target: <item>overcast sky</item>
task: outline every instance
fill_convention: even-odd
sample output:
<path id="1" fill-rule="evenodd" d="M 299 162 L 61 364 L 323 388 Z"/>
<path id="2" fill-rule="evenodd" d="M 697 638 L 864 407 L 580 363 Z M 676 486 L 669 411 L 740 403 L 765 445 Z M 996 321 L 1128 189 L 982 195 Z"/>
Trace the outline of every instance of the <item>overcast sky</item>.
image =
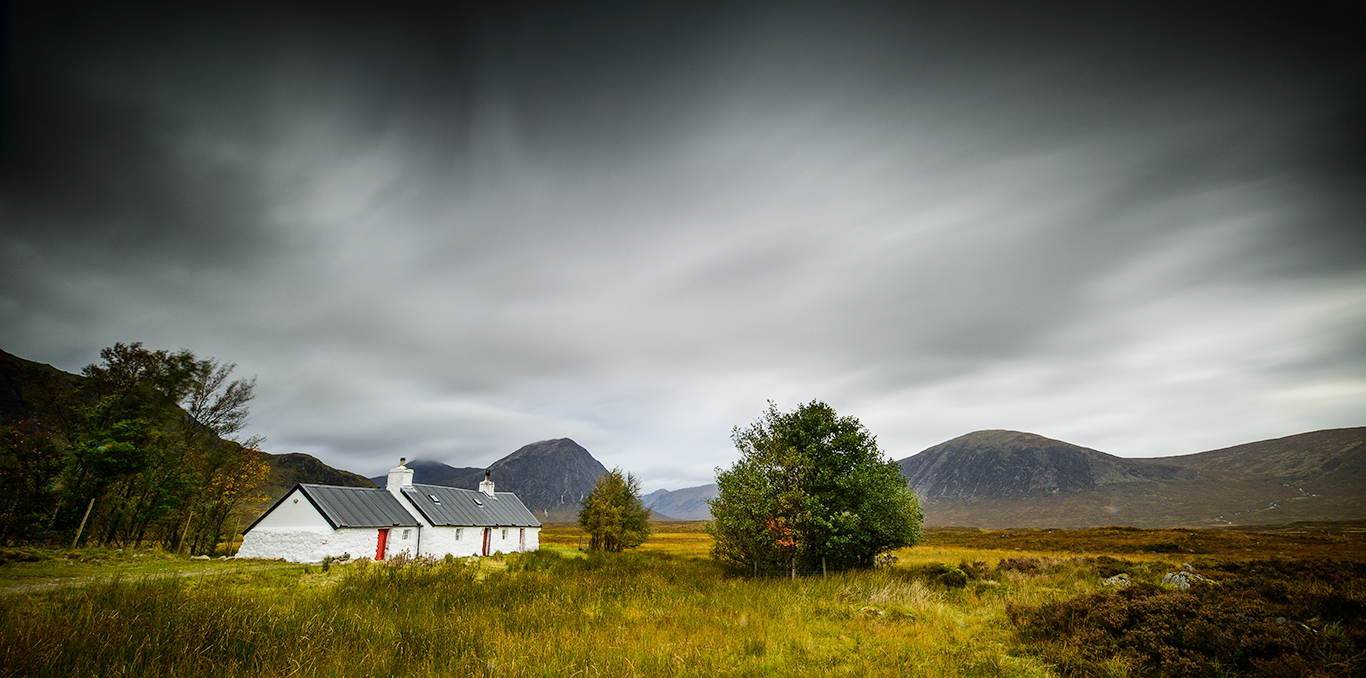
<path id="1" fill-rule="evenodd" d="M 816 398 L 860 419 L 896 460 L 975 429 L 1025 430 L 1126 457 L 1183 454 L 1325 428 L 1366 425 L 1366 26 L 1359 3 L 697 3 L 398 3 L 305 5 L 220 3 L 223 9 L 15 0 L 6 19 L 0 176 L 0 349 L 75 372 L 117 341 L 212 355 L 259 379 L 251 429 L 272 453 L 299 452 L 371 476 L 405 456 L 480 467 L 536 440 L 570 436 L 605 464 L 637 473 L 647 490 L 704 484 L 735 459 L 730 430 L 757 418 L 771 399 L 785 410 Z"/>

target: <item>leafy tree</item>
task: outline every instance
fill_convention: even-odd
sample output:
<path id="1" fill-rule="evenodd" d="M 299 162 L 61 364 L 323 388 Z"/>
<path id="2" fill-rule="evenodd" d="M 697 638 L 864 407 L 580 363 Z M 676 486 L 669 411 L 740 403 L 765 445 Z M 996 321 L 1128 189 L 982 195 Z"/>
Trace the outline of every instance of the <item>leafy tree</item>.
<path id="1" fill-rule="evenodd" d="M 648 522 L 649 511 L 641 502 L 639 481 L 631 474 L 623 475 L 619 468 L 615 468 L 600 476 L 594 488 L 584 500 L 578 516 L 580 525 L 590 536 L 590 550 L 619 552 L 625 549 L 640 546 L 650 535 L 652 530 Z"/>
<path id="2" fill-rule="evenodd" d="M 718 496 L 711 500 L 712 521 L 707 528 L 714 538 L 713 558 L 731 567 L 758 572 L 834 569 L 871 566 L 877 553 L 920 542 L 923 515 L 897 464 L 883 456 L 873 435 L 854 417 L 841 417 L 826 403 L 813 401 L 785 414 L 770 401 L 768 411 L 746 429 L 735 428 L 732 437 L 741 457 L 729 470 L 717 469 Z"/>
<path id="3" fill-rule="evenodd" d="M 68 396 L 47 398 L 55 407 L 66 445 L 57 484 L 59 498 L 51 519 L 52 527 L 71 530 L 80 541 L 139 544 L 146 540 L 206 553 L 237 529 L 230 523 L 243 506 L 258 498 L 258 488 L 268 472 L 255 438 L 239 442 L 230 438 L 246 425 L 256 379 L 230 379 L 235 366 L 197 357 L 189 351 L 151 351 L 138 344 L 119 344 L 101 351 L 101 362 L 87 366 Z"/>
<path id="4" fill-rule="evenodd" d="M 11 424 L 0 424 L 0 498 L 0 543 L 13 537 L 24 538 L 44 529 L 58 492 L 54 482 L 61 470 L 62 458 L 60 449 L 51 430 L 33 419 L 24 419 Z"/>

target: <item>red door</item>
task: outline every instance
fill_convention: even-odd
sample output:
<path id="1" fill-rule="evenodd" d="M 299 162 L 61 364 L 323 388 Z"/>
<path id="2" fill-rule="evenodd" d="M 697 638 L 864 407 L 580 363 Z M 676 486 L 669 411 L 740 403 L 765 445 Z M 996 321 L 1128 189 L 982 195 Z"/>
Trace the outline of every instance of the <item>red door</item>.
<path id="1" fill-rule="evenodd" d="M 375 560 L 384 560 L 387 542 L 387 538 L 389 531 L 388 529 L 380 529 L 378 532 L 378 540 Z"/>
<path id="2" fill-rule="evenodd" d="M 482 555 L 487 556 L 491 553 L 489 550 L 491 538 L 491 528 L 484 528 L 483 545 Z"/>

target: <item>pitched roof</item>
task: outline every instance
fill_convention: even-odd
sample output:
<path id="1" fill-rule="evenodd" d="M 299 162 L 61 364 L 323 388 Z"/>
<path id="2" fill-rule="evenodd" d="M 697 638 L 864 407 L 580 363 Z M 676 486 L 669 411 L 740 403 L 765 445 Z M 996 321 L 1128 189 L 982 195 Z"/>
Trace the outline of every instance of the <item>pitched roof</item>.
<path id="1" fill-rule="evenodd" d="M 520 527 L 539 527 L 541 524 L 513 492 L 495 492 L 493 498 L 482 492 L 442 486 L 414 484 L 411 488 L 402 489 L 403 494 L 433 526 Z"/>
<path id="2" fill-rule="evenodd" d="M 364 488 L 307 484 L 299 484 L 298 488 L 320 512 L 333 528 L 344 527 L 413 527 L 421 525 L 399 502 L 389 491 L 379 488 Z"/>

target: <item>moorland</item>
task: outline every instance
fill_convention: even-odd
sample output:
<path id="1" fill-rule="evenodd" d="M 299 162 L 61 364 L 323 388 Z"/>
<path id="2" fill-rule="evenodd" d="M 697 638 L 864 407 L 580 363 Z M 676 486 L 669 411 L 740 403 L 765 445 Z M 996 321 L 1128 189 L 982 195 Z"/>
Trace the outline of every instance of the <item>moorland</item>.
<path id="1" fill-rule="evenodd" d="M 585 554 L 577 548 L 583 537 L 576 524 L 547 524 L 538 552 L 484 558 L 299 565 L 271 561 L 193 560 L 156 550 L 9 548 L 0 553 L 0 676 L 415 676 L 846 675 L 869 676 L 1107 676 L 1361 675 L 1366 647 L 1366 520 L 1220 530 L 1109 528 L 1050 530 L 928 529 L 924 544 L 896 551 L 897 563 L 875 569 L 788 579 L 732 576 L 706 557 L 711 543 L 701 523 L 655 523 L 656 534 L 640 548 L 623 554 Z M 1178 571 L 1190 585 L 1184 592 L 1162 581 Z"/>

